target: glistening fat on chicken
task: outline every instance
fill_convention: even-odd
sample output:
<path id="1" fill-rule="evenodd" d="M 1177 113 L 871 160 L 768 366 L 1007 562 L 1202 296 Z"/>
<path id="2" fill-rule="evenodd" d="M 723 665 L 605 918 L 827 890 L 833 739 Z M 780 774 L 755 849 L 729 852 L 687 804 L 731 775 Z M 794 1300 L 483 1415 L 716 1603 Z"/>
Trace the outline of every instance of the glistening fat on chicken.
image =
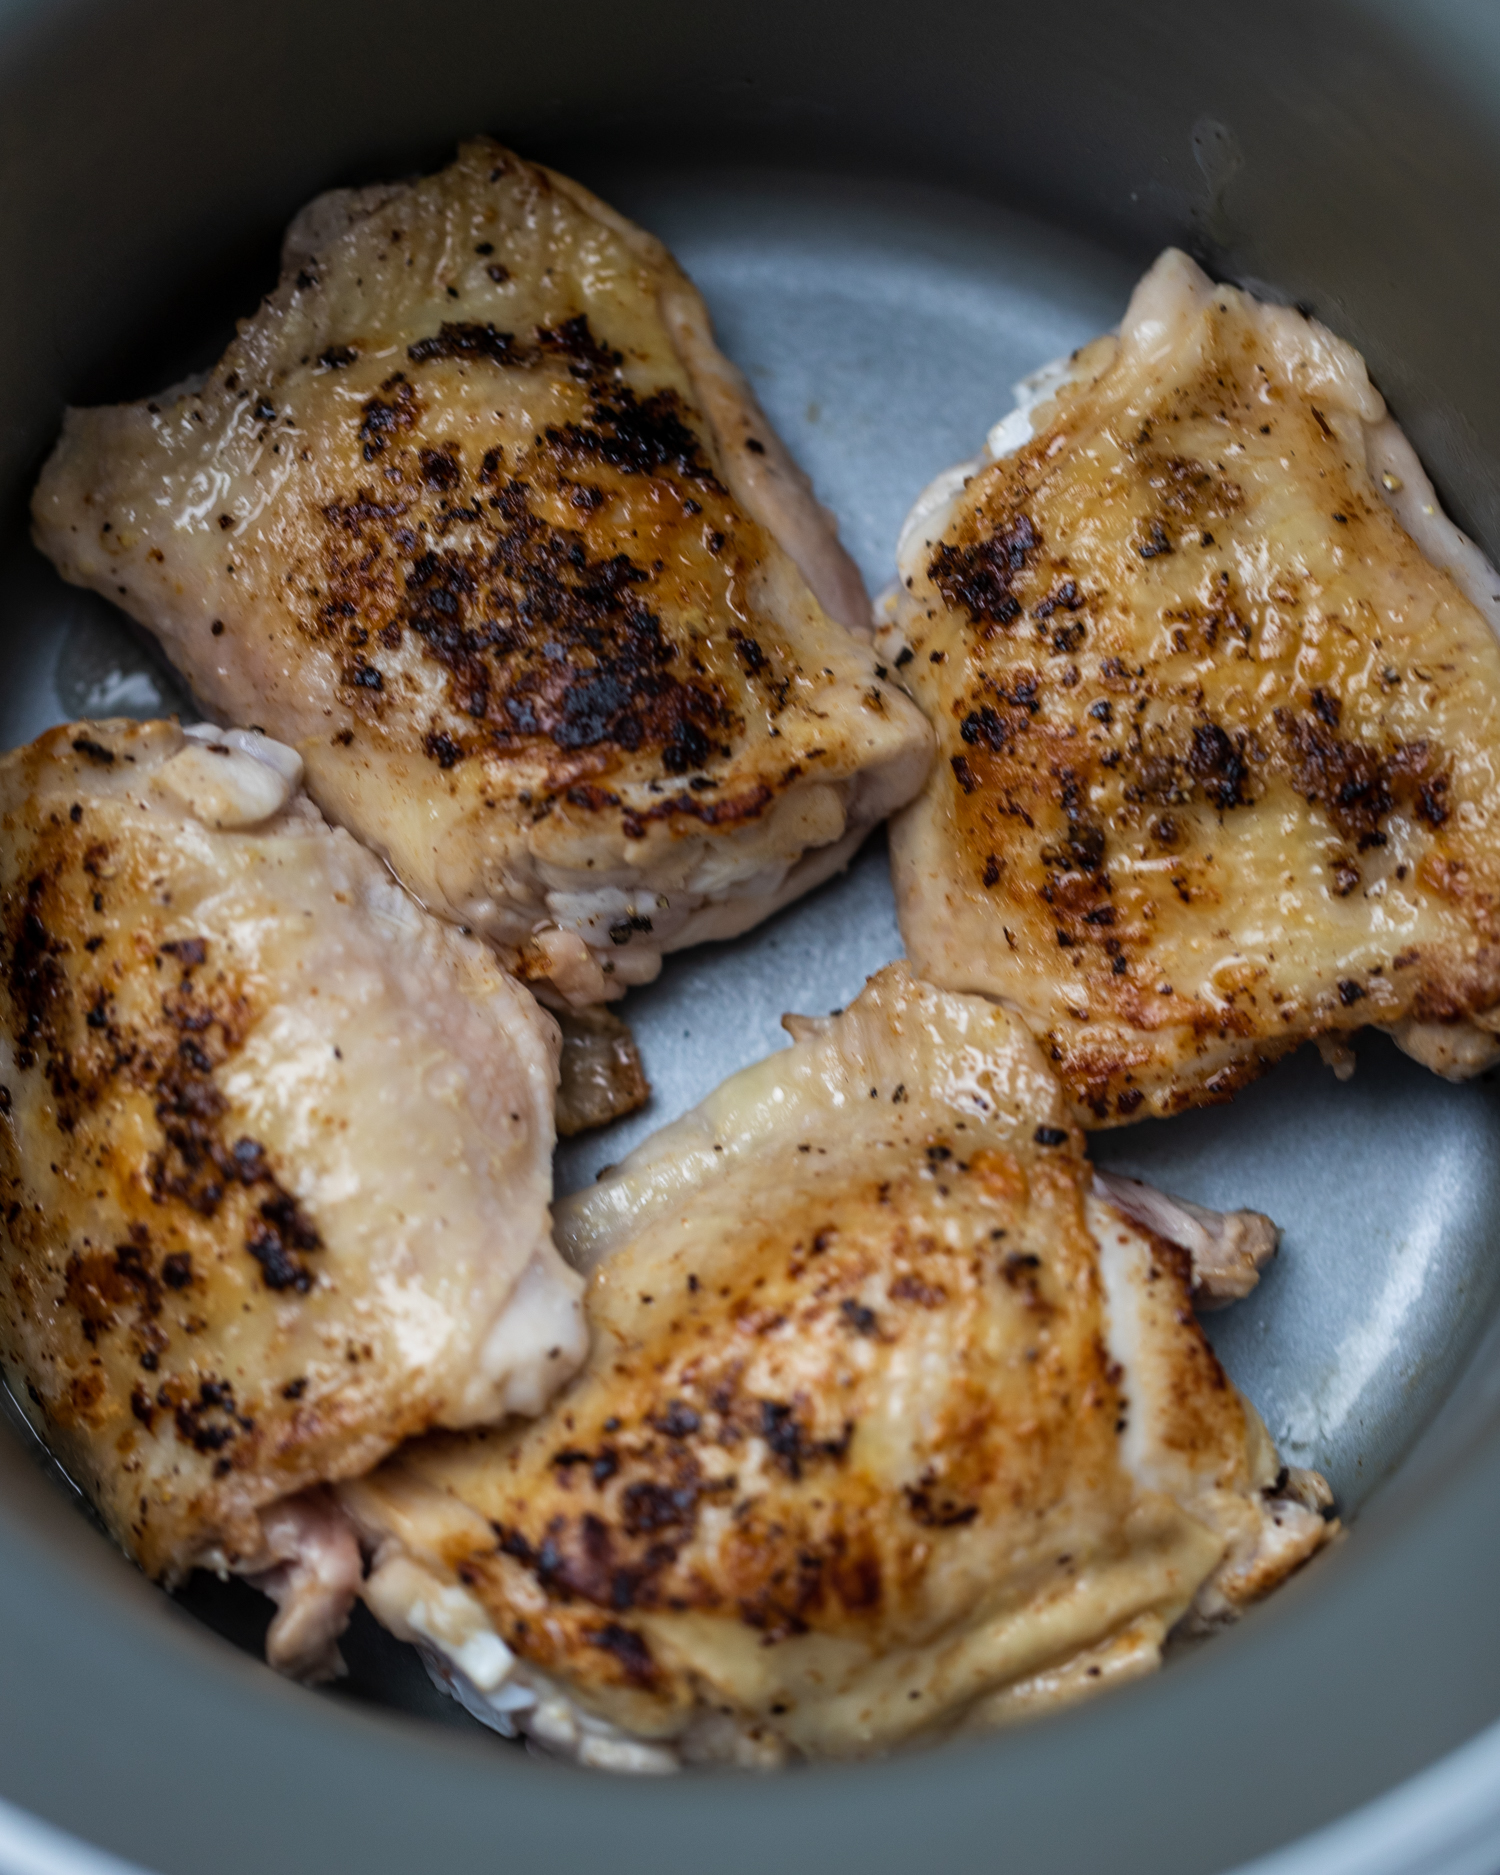
<path id="1" fill-rule="evenodd" d="M 172 1583 L 197 1565 L 250 1576 L 282 1603 L 267 1644 L 274 1664 L 311 1678 L 337 1671 L 336 1643 L 360 1579 L 359 1554 L 325 1487 L 369 1468 L 412 1433 L 538 1412 L 586 1352 L 579 1279 L 560 1260 L 549 1231 L 557 1025 L 479 944 L 423 913 L 346 832 L 329 827 L 300 791 L 301 758 L 259 734 L 110 721 L 58 727 L 0 765 L 0 1365 L 18 1401 L 123 1547 L 151 1575 Z"/>
<path id="2" fill-rule="evenodd" d="M 1021 1022 L 985 999 L 936 991 L 893 964 L 833 1019 L 788 1019 L 794 1045 L 739 1075 L 558 1210 L 558 1238 L 589 1279 L 593 1351 L 583 1372 L 534 1425 L 419 1440 L 338 1494 L 372 1557 L 365 1600 L 479 1716 L 599 1767 L 662 1771 L 686 1762 L 853 1756 L 1047 1709 L 1153 1669 L 1170 1630 L 1219 1623 L 1279 1582 L 1333 1533 L 1327 1487 L 1315 1474 L 1285 1470 L 1254 1408 L 1229 1384 L 1191 1310 L 1195 1294 L 1243 1293 L 1276 1239 L 1265 1218 L 1220 1219 L 1134 1185 L 1096 1186 L 1066 1096 Z"/>
<path id="3" fill-rule="evenodd" d="M 154 632 L 207 708 L 259 724 L 303 754 L 312 799 L 378 852 L 429 909 L 491 940 L 516 970 L 572 1004 L 592 1005 L 656 975 L 664 951 L 741 932 L 844 865 L 866 832 L 919 789 L 932 746 L 921 712 L 875 668 L 864 588 L 828 517 L 713 338 L 702 299 L 663 247 L 576 184 L 481 139 L 436 177 L 321 198 L 289 230 L 283 277 L 207 379 L 142 404 L 71 412 L 33 500 L 36 538 L 68 580 L 96 587 Z"/>
<path id="4" fill-rule="evenodd" d="M 1500 578 L 1450 521 L 1354 350 L 1311 319 L 1211 281 L 1183 255 L 1169 251 L 1140 282 L 1121 327 L 1021 388 L 1022 406 L 991 433 L 985 453 L 934 482 L 907 520 L 879 644 L 934 723 L 941 751 L 923 795 L 892 826 L 893 865 L 903 934 L 915 966 L 935 983 L 1002 997 L 1041 1038 L 1087 1124 L 1110 1124 L 1221 1099 L 1310 1037 L 1347 1070 L 1347 1037 L 1366 1023 L 1386 1027 L 1415 1058 L 1456 1079 L 1500 1060 L 1500 805 L 1493 779 L 1500 748 Z"/>

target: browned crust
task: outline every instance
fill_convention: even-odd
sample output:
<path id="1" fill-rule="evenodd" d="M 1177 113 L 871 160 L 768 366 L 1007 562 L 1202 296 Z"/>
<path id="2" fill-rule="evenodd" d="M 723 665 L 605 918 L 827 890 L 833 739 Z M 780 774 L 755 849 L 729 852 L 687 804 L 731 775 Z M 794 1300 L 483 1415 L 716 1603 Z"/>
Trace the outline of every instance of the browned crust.
<path id="1" fill-rule="evenodd" d="M 0 1364 L 123 1547 L 152 1574 L 175 1576 L 216 1543 L 231 1555 L 258 1540 L 251 1508 L 338 1469 L 339 1454 L 372 1437 L 364 1400 L 324 1396 L 295 1373 L 272 1371 L 251 1381 L 232 1377 L 225 1352 L 247 1312 L 274 1315 L 319 1287 L 322 1244 L 318 1223 L 288 1191 L 273 1153 L 233 1124 L 215 1074 L 236 1059 L 266 1011 L 263 992 L 213 940 L 179 930 L 151 838 L 125 831 L 83 784 L 70 808 L 62 789 L 9 811 L 0 825 L 0 1027 L 13 1048 L 13 1085 L 0 1086 Z M 113 737 L 54 730 L 20 758 L 41 774 L 73 750 L 98 766 L 134 762 L 129 742 L 145 729 Z M 428 1401 L 397 1403 L 363 1461 L 432 1421 Z"/>
<path id="2" fill-rule="evenodd" d="M 1333 618 L 1318 628 L 1318 580 L 1280 579 L 1270 605 L 1307 632 L 1304 649 L 1268 706 L 1257 700 L 1268 661 L 1268 603 L 1242 585 L 1244 492 L 1224 462 L 1180 452 L 1178 425 L 1251 424 L 1290 457 L 1314 461 L 1338 547 L 1399 563 L 1416 555 L 1318 410 L 1272 387 L 1246 389 L 1253 363 L 1229 345 L 1151 409 L 1077 414 L 1064 396 L 1055 420 L 1015 455 L 983 467 L 968 484 L 910 604 L 902 674 L 933 717 L 941 751 L 920 816 L 951 827 L 952 890 L 973 906 L 993 953 L 974 980 L 1023 1006 L 1076 1100 L 1097 1124 L 1226 1099 L 1303 1038 L 1412 1014 L 1450 1022 L 1500 1001 L 1500 868 L 1461 831 L 1479 769 L 1443 740 L 1443 691 L 1487 681 L 1424 665 L 1419 645 L 1381 653 L 1379 617 Z M 1171 982 L 1158 933 L 1193 925 L 1209 947 L 1231 953 L 1242 910 L 1213 862 L 1216 845 L 1303 808 L 1332 836 L 1330 854 L 1310 836 L 1297 860 L 1326 868 L 1329 899 L 1350 900 L 1376 880 L 1396 822 L 1417 859 L 1396 875 L 1459 913 L 1466 935 L 1437 951 L 1393 942 L 1383 959 L 1331 974 L 1301 1008 L 1263 989 L 1254 970 L 1216 1002 L 1183 993 Z M 1091 506 L 1080 438 L 1094 422 L 1126 470 Z M 1426 685 L 1436 698 L 1425 733 L 1395 726 L 1400 687 Z M 1136 885 L 1121 860 L 1164 870 L 1171 896 Z M 1475 615 L 1476 648 L 1493 667 L 1491 635 Z M 945 982 L 952 971 L 919 955 Z"/>
<path id="3" fill-rule="evenodd" d="M 1115 1461 L 1120 1379 L 1106 1352 L 1081 1192 L 1087 1175 L 1073 1134 L 1043 1127 L 1028 1163 L 996 1149 L 966 1149 L 962 1134 L 933 1135 L 914 1163 L 809 1203 L 799 1198 L 736 1255 L 732 1279 L 687 1265 L 675 1293 L 621 1299 L 648 1328 L 624 1335 L 608 1309 L 595 1322 L 602 1352 L 547 1422 L 519 1437 L 499 1432 L 460 1442 L 437 1436 L 410 1450 L 412 1463 L 487 1517 L 492 1538 L 478 1546 L 467 1523 L 445 1540 L 443 1562 L 482 1599 L 504 1640 L 521 1656 L 657 1733 L 693 1704 L 698 1691 L 653 1641 L 651 1617 L 691 1612 L 734 1622 L 768 1648 L 810 1633 L 850 1637 L 873 1647 L 919 1644 L 933 1621 L 935 1587 L 966 1535 L 1013 1516 L 1043 1527 L 1076 1485 L 1096 1494 L 1099 1517 L 1123 1506 L 1133 1489 Z M 952 1376 L 923 1444 L 933 1459 L 895 1487 L 862 1459 L 858 1428 L 883 1372 L 942 1317 Z M 795 1343 L 810 1385 L 767 1386 L 762 1361 L 784 1338 Z M 1030 1345 L 1025 1364 L 996 1363 L 988 1326 L 997 1314 Z M 925 1213 L 941 1187 L 961 1193 L 962 1231 L 951 1241 Z M 875 1353 L 874 1378 L 841 1388 L 831 1381 L 857 1342 Z M 875 1309 L 861 1299 L 878 1273 L 888 1301 Z M 745 1473 L 754 1440 L 767 1458 L 754 1484 Z M 727 1515 L 727 1529 L 710 1537 L 709 1512 Z"/>
<path id="4" fill-rule="evenodd" d="M 663 630 L 662 609 L 679 612 L 691 577 L 722 588 L 718 557 L 756 550 L 755 529 L 734 512 L 705 455 L 694 417 L 671 390 L 638 398 L 621 373 L 622 356 L 599 343 L 581 314 L 557 328 L 517 337 L 486 327 L 448 325 L 407 347 L 407 363 L 347 420 L 358 427 L 371 484 L 321 511 L 323 553 L 314 606 L 296 605 L 300 627 L 311 642 L 343 647 L 345 700 L 375 724 L 386 714 L 387 654 L 407 643 L 445 679 L 448 707 L 424 740 L 425 753 L 440 769 L 504 754 L 593 754 L 592 773 L 609 774 L 626 755 L 674 777 L 729 755 L 738 682 L 767 664 L 735 663 L 729 646 L 710 661 L 706 644 L 683 644 Z M 474 457 L 459 440 L 433 442 L 422 425 L 424 376 L 438 364 L 456 362 L 474 372 L 560 366 L 577 381 L 577 419 L 548 428 L 518 462 L 497 446 Z M 542 517 L 543 504 L 573 517 L 561 523 Z"/>

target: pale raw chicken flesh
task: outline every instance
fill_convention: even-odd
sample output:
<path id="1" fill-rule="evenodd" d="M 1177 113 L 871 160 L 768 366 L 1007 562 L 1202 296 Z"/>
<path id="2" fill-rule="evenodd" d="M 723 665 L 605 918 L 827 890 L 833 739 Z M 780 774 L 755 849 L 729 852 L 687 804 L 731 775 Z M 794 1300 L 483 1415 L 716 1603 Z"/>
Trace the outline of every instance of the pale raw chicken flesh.
<path id="1" fill-rule="evenodd" d="M 1222 1100 L 1297 1043 L 1316 1037 L 1342 1073 L 1353 1065 L 1343 1041 L 1366 1023 L 1386 1027 L 1415 1058 L 1456 1079 L 1500 1060 L 1500 800 L 1493 779 L 1500 748 L 1500 580 L 1449 520 L 1353 349 L 1301 314 L 1214 284 L 1183 255 L 1169 251 L 1139 285 L 1120 329 L 1022 387 L 1024 405 L 992 433 L 986 453 L 934 482 L 907 520 L 879 644 L 934 722 L 941 750 L 924 794 L 892 827 L 893 866 L 903 933 L 915 967 L 935 983 L 1003 998 L 1035 1031 L 1090 1126 Z"/>
<path id="2" fill-rule="evenodd" d="M 704 1759 L 770 1765 L 791 1757 L 849 1756 L 1017 1717 L 1152 1669 L 1169 1630 L 1227 1619 L 1321 1546 L 1333 1529 L 1322 1479 L 1284 1470 L 1257 1413 L 1228 1382 L 1193 1314 L 1194 1259 L 1096 1191 L 1067 1099 L 1021 1022 L 985 999 L 936 991 L 892 964 L 835 1018 L 789 1021 L 795 1045 L 736 1077 L 559 1210 L 559 1240 L 590 1277 L 593 1355 L 582 1373 L 535 1425 L 419 1440 L 339 1495 L 373 1558 L 365 1599 L 478 1715 L 598 1766 L 653 1771 Z M 1158 1196 L 1162 1223 L 1181 1207 Z"/>
<path id="3" fill-rule="evenodd" d="M 422 913 L 347 833 L 329 827 L 300 791 L 297 754 L 259 735 L 109 721 L 62 726 L 0 762 L 0 1357 L 14 1395 L 120 1543 L 150 1575 L 174 1582 L 197 1564 L 251 1575 L 283 1604 L 269 1638 L 274 1663 L 308 1676 L 336 1670 L 334 1644 L 361 1576 L 358 1549 L 323 1486 L 368 1469 L 411 1433 L 539 1411 L 586 1351 L 578 1278 L 557 1256 L 549 1216 L 557 1026 L 481 945 Z"/>
<path id="4" fill-rule="evenodd" d="M 826 516 L 737 373 L 716 349 L 701 298 L 662 246 L 569 180 L 478 140 L 431 179 L 320 198 L 289 231 L 283 278 L 205 382 L 134 406 L 72 411 L 33 500 L 36 539 L 70 581 L 95 587 L 155 632 L 206 708 L 259 726 L 301 751 L 313 800 L 383 856 L 426 907 L 498 944 L 514 968 L 581 1006 L 653 977 L 665 950 L 740 932 L 844 865 L 865 833 L 921 786 L 932 743 L 919 711 L 875 669 L 863 586 Z"/>

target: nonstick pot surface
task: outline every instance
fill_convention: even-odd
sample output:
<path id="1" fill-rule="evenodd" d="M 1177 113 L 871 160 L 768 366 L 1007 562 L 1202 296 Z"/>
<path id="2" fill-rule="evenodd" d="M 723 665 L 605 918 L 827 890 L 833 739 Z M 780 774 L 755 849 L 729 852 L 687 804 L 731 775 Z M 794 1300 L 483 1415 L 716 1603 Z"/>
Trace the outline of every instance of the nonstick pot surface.
<path id="1" fill-rule="evenodd" d="M 946 5 L 918 15 L 888 7 L 646 5 L 636 9 L 304 4 L 231 19 L 176 5 L 0 7 L 0 412 L 0 513 L 12 528 L 0 564 L 0 734 L 8 747 L 68 714 L 151 714 L 188 704 L 169 672 L 109 606 L 63 586 L 24 542 L 24 499 L 66 402 L 142 396 L 216 353 L 274 275 L 278 228 L 312 192 L 441 161 L 457 137 L 480 128 L 571 171 L 666 238 L 704 289 L 723 341 L 832 506 L 873 590 L 888 580 L 899 519 L 931 473 L 975 449 L 1019 376 L 1113 323 L 1140 268 L 1173 240 L 1221 274 L 1312 309 L 1359 345 L 1459 520 L 1500 550 L 1500 367 L 1490 354 L 1500 202 L 1500 19 L 1465 8 Z M 1224 1871 L 1323 1827 L 1466 1743 L 1500 1717 L 1500 1631 L 1490 1611 L 1500 1512 L 1500 1404 L 1494 1394 L 1500 1087 L 1449 1088 L 1369 1037 L 1354 1082 L 1339 1087 L 1309 1050 L 1225 1108 L 1101 1136 L 1095 1155 L 1205 1201 L 1255 1205 L 1286 1225 L 1285 1249 L 1253 1298 L 1210 1321 L 1216 1345 L 1291 1460 L 1324 1468 L 1355 1522 L 1349 1539 L 1231 1633 L 1173 1659 L 1157 1680 L 1026 1730 L 870 1766 L 636 1783 L 584 1775 L 502 1746 L 433 1694 L 411 1657 L 359 1620 L 344 1689 L 318 1695 L 280 1683 L 248 1655 L 265 1620 L 260 1597 L 200 1581 L 176 1608 L 120 1561 L 21 1432 L 0 1433 L 0 1794 L 153 1870 L 409 1869 L 458 1858 L 628 1871 L 976 1868 Z M 781 1037 L 780 1013 L 838 1006 L 900 948 L 881 840 L 840 879 L 746 939 L 681 955 L 628 1005 L 657 1091 L 649 1111 L 561 1150 L 559 1189 L 574 1187 Z M 1481 1737 L 1429 1793 L 1398 1793 L 1384 1823 L 1308 1846 L 1309 1868 L 1491 1868 L 1495 1746 Z"/>

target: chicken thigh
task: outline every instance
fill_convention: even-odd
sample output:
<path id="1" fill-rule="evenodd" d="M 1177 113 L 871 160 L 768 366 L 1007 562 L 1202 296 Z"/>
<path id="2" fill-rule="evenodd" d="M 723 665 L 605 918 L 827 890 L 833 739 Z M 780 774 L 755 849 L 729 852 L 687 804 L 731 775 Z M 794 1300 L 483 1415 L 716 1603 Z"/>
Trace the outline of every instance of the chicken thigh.
<path id="1" fill-rule="evenodd" d="M 283 278 L 206 381 L 137 405 L 71 412 L 33 500 L 36 538 L 69 580 L 97 588 L 156 633 L 205 706 L 230 720 L 255 722 L 302 753 L 313 800 L 382 855 L 426 907 L 497 944 L 514 969 L 576 1005 L 595 1004 L 655 975 L 664 950 L 740 932 L 844 865 L 865 833 L 919 788 L 932 742 L 919 710 L 875 669 L 864 590 L 827 517 L 737 374 L 716 349 L 702 300 L 663 247 L 571 181 L 477 140 L 444 172 L 415 183 L 321 197 L 289 230 Z"/>
<path id="2" fill-rule="evenodd" d="M 788 1019 L 795 1045 L 737 1076 L 558 1211 L 559 1242 L 587 1269 L 594 1351 L 583 1373 L 534 1426 L 420 1440 L 338 1495 L 374 1557 L 365 1599 L 481 1716 L 598 1765 L 649 1771 L 707 1758 L 769 1765 L 789 1756 L 850 1756 L 1051 1706 L 1154 1667 L 1169 1629 L 1223 1620 L 1269 1589 L 1330 1536 L 1323 1480 L 1283 1469 L 1258 1415 L 1227 1381 L 1192 1312 L 1194 1258 L 1096 1189 L 1066 1097 L 1021 1022 L 982 998 L 936 991 L 893 964 L 833 1019 Z M 1208 1253 L 1196 1280 L 1212 1289 L 1223 1259 Z M 1181 1209 L 1158 1198 L 1160 1225 Z"/>
<path id="3" fill-rule="evenodd" d="M 1183 255 L 1169 251 L 1139 285 L 1120 329 L 1024 387 L 1023 407 L 992 433 L 986 454 L 935 482 L 907 520 L 880 645 L 935 723 L 942 754 L 922 797 L 893 827 L 893 860 L 903 933 L 916 969 L 939 985 L 1001 997 L 1040 1037 L 1086 1123 L 1104 1125 L 1224 1098 L 1297 1043 L 1317 1037 L 1331 1054 L 1360 1025 L 1382 1025 L 1416 1058 L 1456 1078 L 1500 1059 L 1500 799 L 1493 778 L 1500 747 L 1500 580 L 1449 520 L 1353 349 L 1306 317 L 1212 282 Z"/>
<path id="4" fill-rule="evenodd" d="M 58 727 L 0 765 L 0 1364 L 18 1400 L 123 1547 L 151 1575 L 172 1582 L 197 1565 L 249 1574 L 284 1604 L 268 1643 L 273 1663 L 312 1677 L 337 1669 L 333 1646 L 360 1578 L 358 1551 L 323 1486 L 371 1467 L 409 1434 L 538 1411 L 586 1352 L 579 1280 L 553 1247 L 549 1213 L 556 1024 L 480 945 L 422 913 L 348 834 L 328 826 L 299 790 L 299 756 L 259 735 L 110 721 Z"/>

